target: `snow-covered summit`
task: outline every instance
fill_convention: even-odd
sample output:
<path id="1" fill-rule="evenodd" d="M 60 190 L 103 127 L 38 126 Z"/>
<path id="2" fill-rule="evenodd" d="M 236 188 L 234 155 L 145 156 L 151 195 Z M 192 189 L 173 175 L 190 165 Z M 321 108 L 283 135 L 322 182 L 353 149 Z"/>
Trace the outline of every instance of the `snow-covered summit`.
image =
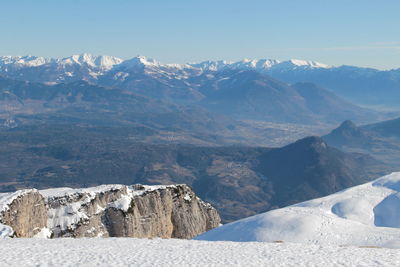
<path id="1" fill-rule="evenodd" d="M 161 64 L 157 61 L 151 58 L 148 58 L 144 56 L 140 56 L 140 55 L 133 58 L 126 60 L 122 62 L 121 66 L 129 68 L 155 66 L 160 66 Z"/>
<path id="2" fill-rule="evenodd" d="M 48 58 L 32 56 L 4 56 L 0 57 L 0 66 L 13 66 L 21 68 L 26 67 L 37 67 L 49 64 L 54 65 L 84 65 L 105 70 L 110 69 L 115 65 L 122 63 L 124 61 L 121 59 L 116 57 L 108 56 L 100 55 L 102 56 L 97 56 L 85 53 L 76 55 L 60 59 Z"/>
<path id="3" fill-rule="evenodd" d="M 111 56 L 103 55 L 94 55 L 87 53 L 80 54 L 76 54 L 68 57 L 57 59 L 59 58 L 48 58 L 32 56 L 0 56 L 0 66 L 11 65 L 22 67 L 36 67 L 48 64 L 53 64 L 65 66 L 70 65 L 76 65 L 85 66 L 103 69 L 111 69 L 113 66 L 121 64 L 121 66 L 129 67 L 158 66 L 163 66 L 178 67 L 185 66 L 189 67 L 189 65 L 183 64 L 162 64 L 154 59 L 143 56 L 140 55 L 130 59 L 124 60 L 120 58 Z"/>
<path id="4" fill-rule="evenodd" d="M 283 241 L 301 243 L 344 245 L 395 247 L 400 249 L 400 171 L 380 178 L 374 181 L 361 185 L 321 198 L 308 201 L 284 208 L 271 211 L 234 222 L 215 229 L 197 237 L 197 239 L 214 241 L 218 240 L 241 241 Z"/>
<path id="5" fill-rule="evenodd" d="M 36 67 L 56 61 L 54 59 L 50 59 L 42 57 L 30 56 L 1 56 L 0 59 L 0 66 L 8 66 L 13 65 L 17 67 Z"/>
<path id="6" fill-rule="evenodd" d="M 145 68 L 149 69 L 158 70 L 161 72 L 165 72 L 166 70 L 173 71 L 179 71 L 187 69 L 191 69 L 195 68 L 192 65 L 188 64 L 178 64 L 174 63 L 168 64 L 162 63 L 154 59 L 143 56 L 137 56 L 133 58 L 124 61 L 117 67 L 121 67 L 129 69 L 141 68 Z"/>
<path id="7" fill-rule="evenodd" d="M 291 59 L 291 60 L 287 61 L 293 64 L 293 65 L 300 66 L 307 66 L 317 68 L 329 68 L 332 67 L 326 64 L 321 63 L 314 61 L 308 61 L 295 59 Z"/>
<path id="8" fill-rule="evenodd" d="M 314 61 L 301 60 L 297 59 L 292 59 L 290 60 L 284 61 L 274 65 L 275 66 L 270 66 L 276 69 L 285 69 L 302 68 L 319 69 L 317 68 L 327 69 L 332 67 L 332 66 Z"/>
<path id="9" fill-rule="evenodd" d="M 119 58 L 110 56 L 95 56 L 90 54 L 84 53 L 83 54 L 75 55 L 66 58 L 60 59 L 56 61 L 58 64 L 65 65 L 74 65 L 72 64 L 82 65 L 86 64 L 87 66 L 99 68 L 104 69 L 110 69 L 115 65 L 119 64 L 123 62 L 123 60 Z"/>
<path id="10" fill-rule="evenodd" d="M 213 60 L 209 60 L 198 63 L 189 63 L 190 66 L 201 69 L 206 70 L 216 71 L 220 70 L 233 63 L 233 62 L 223 60 L 211 61 Z"/>

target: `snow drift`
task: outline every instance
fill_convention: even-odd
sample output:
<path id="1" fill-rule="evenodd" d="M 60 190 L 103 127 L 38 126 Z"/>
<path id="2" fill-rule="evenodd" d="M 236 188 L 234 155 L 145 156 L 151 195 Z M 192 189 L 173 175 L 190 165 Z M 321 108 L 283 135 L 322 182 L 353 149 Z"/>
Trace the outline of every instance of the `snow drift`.
<path id="1" fill-rule="evenodd" d="M 284 208 L 271 211 L 234 222 L 212 230 L 197 237 L 198 240 L 221 241 L 283 241 L 303 243 L 344 245 L 377 246 L 396 248 L 400 248 L 400 171 L 380 178 L 372 182 L 344 190 L 329 196 L 308 201 Z"/>

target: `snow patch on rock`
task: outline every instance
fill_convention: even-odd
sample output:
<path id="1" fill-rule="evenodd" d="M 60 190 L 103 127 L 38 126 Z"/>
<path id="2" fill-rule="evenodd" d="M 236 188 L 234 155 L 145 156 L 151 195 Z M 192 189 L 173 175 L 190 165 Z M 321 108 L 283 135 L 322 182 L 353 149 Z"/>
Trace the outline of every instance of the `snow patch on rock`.
<path id="1" fill-rule="evenodd" d="M 20 190 L 15 192 L 9 193 L 0 193 L 0 212 L 2 212 L 9 209 L 9 205 L 16 199 L 19 197 L 26 195 L 27 193 L 36 192 L 38 191 L 35 189 L 26 189 L 24 190 Z"/>

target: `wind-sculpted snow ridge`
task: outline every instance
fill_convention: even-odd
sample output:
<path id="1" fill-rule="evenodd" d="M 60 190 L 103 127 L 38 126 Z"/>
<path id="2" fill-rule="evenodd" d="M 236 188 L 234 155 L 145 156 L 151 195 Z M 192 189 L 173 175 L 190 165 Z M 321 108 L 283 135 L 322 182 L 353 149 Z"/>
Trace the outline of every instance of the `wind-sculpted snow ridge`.
<path id="1" fill-rule="evenodd" d="M 34 190 L 26 190 L 13 193 L 0 194 L 0 206 L 4 210 L 0 214 L 0 236 L 5 237 L 13 236 L 22 237 L 133 237 L 192 238 L 197 235 L 218 226 L 220 222 L 220 218 L 217 212 L 211 205 L 200 200 L 188 185 L 159 185 L 153 186 L 135 185 L 131 186 L 119 185 L 103 185 L 95 187 L 78 189 L 66 188 L 57 188 L 38 191 Z"/>
<path id="2" fill-rule="evenodd" d="M 400 248 L 400 171 L 380 178 L 372 182 L 350 188 L 323 198 L 315 199 L 284 208 L 271 211 L 231 223 L 210 231 L 197 237 L 198 240 L 223 241 L 265 241 L 269 242 L 278 241 L 319 244 L 375 246 L 394 248 Z"/>

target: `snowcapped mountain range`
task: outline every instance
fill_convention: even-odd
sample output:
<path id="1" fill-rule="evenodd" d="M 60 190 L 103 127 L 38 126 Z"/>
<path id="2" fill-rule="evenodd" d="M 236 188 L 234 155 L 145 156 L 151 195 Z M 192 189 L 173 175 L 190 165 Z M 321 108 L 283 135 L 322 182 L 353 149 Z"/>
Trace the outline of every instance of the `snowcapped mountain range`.
<path id="1" fill-rule="evenodd" d="M 140 67 L 147 66 L 169 68 L 197 68 L 203 70 L 213 70 L 215 71 L 227 68 L 236 69 L 257 69 L 257 70 L 273 68 L 294 68 L 298 67 L 313 68 L 331 68 L 331 66 L 314 61 L 310 61 L 294 59 L 282 61 L 271 59 L 246 59 L 234 62 L 232 61 L 206 61 L 198 63 L 178 64 L 163 64 L 153 59 L 142 56 L 138 56 L 131 59 L 124 60 L 113 56 L 97 56 L 85 53 L 78 55 L 73 55 L 69 57 L 60 59 L 48 58 L 32 56 L 0 56 L 0 65 L 2 68 L 6 68 L 10 66 L 22 68 L 27 67 L 37 67 L 49 64 L 56 65 L 86 65 L 90 67 L 95 67 L 101 69 L 110 69 L 116 65 L 120 65 L 126 67 Z"/>
<path id="2" fill-rule="evenodd" d="M 60 59 L 48 58 L 32 56 L 4 56 L 0 57 L 0 75 L 15 79 L 39 82 L 55 83 L 82 80 L 93 81 L 98 79 L 109 72 L 112 72 L 115 80 L 124 79 L 129 76 L 129 72 L 140 70 L 144 70 L 150 74 L 167 76 L 171 79 L 187 79 L 193 76 L 197 76 L 205 72 L 214 72 L 228 69 L 243 70 L 255 70 L 263 72 L 269 70 L 309 69 L 326 68 L 331 68 L 330 66 L 313 61 L 295 60 L 282 61 L 269 59 L 263 59 L 255 60 L 245 59 L 237 62 L 219 61 L 206 61 L 198 63 L 178 64 L 164 64 L 150 58 L 139 56 L 125 60 L 111 56 L 96 56 L 85 53 L 78 55 L 73 55 L 69 57 Z"/>
<path id="3" fill-rule="evenodd" d="M 317 120 L 330 123 L 336 123 L 349 119 L 359 122 L 370 122 L 388 118 L 375 111 L 355 106 L 345 97 L 357 90 L 360 96 L 357 100 L 377 94 L 382 95 L 388 85 L 388 101 L 392 101 L 399 92 L 391 88 L 400 85 L 400 71 L 397 83 L 395 76 L 379 72 L 371 76 L 371 69 L 335 67 L 312 61 L 294 60 L 282 61 L 266 59 L 254 60 L 247 59 L 235 62 L 219 61 L 207 61 L 199 63 L 179 64 L 164 64 L 152 59 L 141 56 L 126 60 L 109 56 L 95 56 L 88 54 L 82 54 L 60 59 L 49 59 L 31 56 L 19 57 L 0 57 L 0 78 L 50 85 L 61 84 L 69 84 L 81 81 L 109 89 L 118 89 L 174 104 L 183 105 L 198 105 L 210 111 L 239 119 L 265 120 L 279 122 L 310 123 Z M 341 94 L 332 89 L 331 85 L 346 79 L 353 89 L 339 91 Z M 371 94 L 367 94 L 357 86 L 361 83 L 368 85 L 376 84 Z M 326 87 L 313 86 L 313 78 L 327 77 L 322 81 L 318 81 L 317 85 L 326 83 Z M 295 88 L 299 82 L 305 82 L 299 88 Z"/>
<path id="4" fill-rule="evenodd" d="M 32 56 L 4 56 L 0 57 L 0 65 L 4 68 L 9 66 L 13 66 L 22 68 L 27 67 L 37 67 L 49 64 L 58 65 L 82 65 L 86 64 L 87 66 L 100 68 L 103 69 L 110 69 L 113 65 L 119 64 L 123 62 L 123 60 L 116 57 L 108 56 L 96 56 L 89 54 L 85 53 L 78 55 L 73 55 L 69 57 L 60 59 L 48 58 Z"/>
<path id="5" fill-rule="evenodd" d="M 66 83 L 83 80 L 103 86 L 127 88 L 119 83 L 129 82 L 129 86 L 149 79 L 157 79 L 160 86 L 167 85 L 175 87 L 192 87 L 199 84 L 198 78 L 204 74 L 214 75 L 219 72 L 240 71 L 255 71 L 266 75 L 289 84 L 300 82 L 309 82 L 314 83 L 332 91 L 338 95 L 357 104 L 386 106 L 391 108 L 399 106 L 397 99 L 400 95 L 400 69 L 385 71 L 368 68 L 345 66 L 333 66 L 313 61 L 294 59 L 282 61 L 273 59 L 246 59 L 238 61 L 209 60 L 198 63 L 176 64 L 165 64 L 143 56 L 139 56 L 125 60 L 111 56 L 96 56 L 89 54 L 82 54 L 60 59 L 56 59 L 32 56 L 0 56 L 0 76 L 12 79 L 43 83 Z"/>
<path id="6" fill-rule="evenodd" d="M 333 94 L 324 88 L 305 83 L 296 87 L 296 82 L 291 85 L 275 79 L 274 77 L 283 73 L 293 73 L 297 75 L 304 73 L 333 70 L 337 68 L 316 62 L 297 60 L 282 61 L 265 59 L 255 60 L 244 60 L 235 62 L 217 61 L 206 61 L 201 63 L 179 64 L 164 64 L 152 59 L 141 56 L 126 60 L 109 56 L 95 56 L 88 54 L 83 54 L 60 59 L 49 59 L 31 56 L 21 57 L 0 57 L 0 78 L 3 82 L 3 89 L 8 88 L 3 96 L 9 100 L 11 90 L 21 98 L 20 92 L 14 88 L 21 80 L 32 84 L 19 84 L 27 93 L 39 95 L 43 92 L 44 88 L 34 92 L 32 88 L 36 88 L 40 84 L 53 85 L 68 84 L 69 90 L 73 89 L 80 91 L 76 99 L 80 99 L 79 94 L 88 94 L 87 90 L 79 89 L 73 83 L 84 81 L 91 85 L 109 89 L 116 89 L 179 105 L 195 105 L 203 107 L 209 111 L 238 119 L 266 120 L 277 122 L 311 123 L 317 120 L 330 123 L 337 123 L 349 119 L 362 122 L 381 119 L 381 115 L 376 112 L 355 106 L 350 102 Z M 17 100 L 13 108 L 20 105 Z M 62 99 L 68 96 L 63 93 Z M 299 78 L 300 82 L 305 80 Z"/>
<path id="7" fill-rule="evenodd" d="M 115 57 L 107 56 L 95 56 L 88 54 L 80 54 L 61 59 L 56 59 L 32 56 L 6 56 L 0 57 L 0 75 L 5 77 L 14 79 L 45 83 L 53 83 L 68 82 L 80 80 L 85 80 L 90 81 L 105 73 L 110 70 L 116 65 L 121 64 L 123 60 Z"/>
<path id="8" fill-rule="evenodd" d="M 203 70 L 209 70 L 218 71 L 224 69 L 235 69 L 250 70 L 254 69 L 260 71 L 272 69 L 282 69 L 305 68 L 331 68 L 332 66 L 313 61 L 309 61 L 294 59 L 289 60 L 285 61 L 281 61 L 272 59 L 245 59 L 243 60 L 234 62 L 224 61 L 206 61 L 199 63 L 194 63 L 190 64 L 190 66 L 199 68 Z"/>

